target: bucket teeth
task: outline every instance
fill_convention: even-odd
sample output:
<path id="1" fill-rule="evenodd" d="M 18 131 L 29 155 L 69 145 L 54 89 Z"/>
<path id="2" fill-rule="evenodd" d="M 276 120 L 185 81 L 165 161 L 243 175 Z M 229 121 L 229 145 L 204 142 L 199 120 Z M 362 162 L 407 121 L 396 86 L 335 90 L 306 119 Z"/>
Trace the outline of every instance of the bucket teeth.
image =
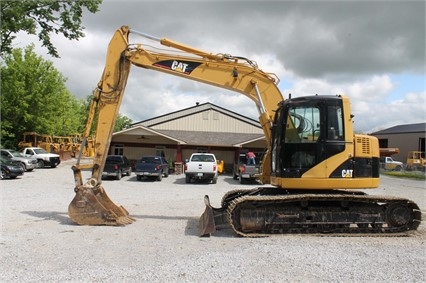
<path id="1" fill-rule="evenodd" d="M 134 218 L 127 216 L 123 217 L 119 217 L 117 220 L 117 223 L 119 223 L 124 226 L 125 225 L 132 224 L 135 220 Z"/>
<path id="2" fill-rule="evenodd" d="M 94 187 L 90 186 L 79 186 L 76 190 L 76 194 L 69 206 L 68 211 L 70 218 L 76 223 L 80 225 L 96 225 L 119 226 L 129 225 L 136 220 L 130 217 L 128 212 L 123 206 L 118 206 L 112 202 L 102 187 L 97 187 L 95 192 Z"/>

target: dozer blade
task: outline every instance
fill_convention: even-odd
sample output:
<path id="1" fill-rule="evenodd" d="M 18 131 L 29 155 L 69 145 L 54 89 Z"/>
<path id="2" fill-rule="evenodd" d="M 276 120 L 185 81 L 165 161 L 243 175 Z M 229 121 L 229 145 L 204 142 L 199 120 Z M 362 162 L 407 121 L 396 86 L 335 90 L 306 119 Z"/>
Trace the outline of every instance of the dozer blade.
<path id="1" fill-rule="evenodd" d="M 204 212 L 201 216 L 199 220 L 199 237 L 208 236 L 212 234 L 218 229 L 229 227 L 229 225 L 226 216 L 226 208 L 215 208 L 211 206 L 210 201 L 208 195 L 205 195 L 204 200 L 206 207 Z"/>
<path id="2" fill-rule="evenodd" d="M 70 218 L 76 223 L 82 225 L 97 225 L 120 226 L 130 224 L 136 220 L 131 218 L 127 210 L 123 206 L 118 206 L 114 203 L 113 203 L 104 190 L 100 185 L 95 187 L 88 186 L 82 185 L 84 186 L 79 186 L 75 189 L 76 194 L 69 206 L 68 211 Z"/>

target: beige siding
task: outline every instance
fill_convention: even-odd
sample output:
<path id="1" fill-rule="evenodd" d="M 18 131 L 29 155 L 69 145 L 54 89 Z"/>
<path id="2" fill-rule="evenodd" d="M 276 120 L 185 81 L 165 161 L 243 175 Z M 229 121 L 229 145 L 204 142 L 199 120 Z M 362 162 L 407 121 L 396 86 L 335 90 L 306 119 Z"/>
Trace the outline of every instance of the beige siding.
<path id="1" fill-rule="evenodd" d="M 143 156 L 151 155 L 155 155 L 157 150 L 153 147 L 148 148 L 146 147 L 130 147 L 126 146 L 128 147 L 124 147 L 124 155 L 128 158 L 132 160 L 138 160 Z M 176 158 L 176 149 L 166 149 L 168 148 L 164 149 L 166 161 L 170 159 L 174 161 Z"/>
<path id="2" fill-rule="evenodd" d="M 172 120 L 165 123 L 150 127 L 155 130 L 171 130 L 194 131 L 222 132 L 239 133 L 257 133 L 262 134 L 263 130 L 260 128 L 226 115 L 214 110 L 210 109 L 199 113 L 195 113 L 190 116 L 187 116 Z"/>
<path id="3" fill-rule="evenodd" d="M 162 145 L 166 144 L 175 145 L 176 141 L 171 140 L 164 137 L 159 136 L 147 135 L 143 135 L 143 137 L 138 135 L 126 134 L 128 135 L 122 134 L 124 135 L 119 135 L 113 136 L 112 141 L 115 143 L 121 143 L 119 142 L 126 143 L 140 143 L 142 147 L 144 145 L 143 144 L 147 143 L 152 144 L 162 144 Z"/>
<path id="4" fill-rule="evenodd" d="M 392 155 L 392 158 L 405 163 L 407 158 L 408 152 L 410 151 L 414 151 L 418 150 L 419 143 L 419 139 L 425 137 L 423 133 L 404 133 L 400 134 L 391 134 L 375 135 L 379 139 L 388 139 L 388 147 L 392 147 L 399 148 L 400 151 L 399 154 Z"/>

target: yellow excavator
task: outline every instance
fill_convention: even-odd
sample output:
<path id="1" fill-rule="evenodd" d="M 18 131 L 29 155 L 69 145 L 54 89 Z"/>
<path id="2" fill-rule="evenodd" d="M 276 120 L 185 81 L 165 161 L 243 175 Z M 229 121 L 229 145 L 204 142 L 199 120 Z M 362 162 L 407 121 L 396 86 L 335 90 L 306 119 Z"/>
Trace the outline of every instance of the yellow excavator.
<path id="1" fill-rule="evenodd" d="M 88 137 L 93 119 L 98 114 L 95 152 L 93 164 L 80 164 L 80 156 L 73 168 L 76 194 L 69 206 L 69 216 L 75 223 L 83 225 L 126 225 L 134 221 L 125 208 L 117 205 L 110 199 L 102 186 L 101 177 L 110 144 L 113 128 L 123 96 L 131 65 L 162 72 L 241 93 L 253 101 L 259 112 L 259 119 L 268 145 L 262 164 L 260 179 L 263 183 L 272 185 L 246 190 L 237 190 L 226 193 L 219 208 L 212 207 L 207 195 L 204 199 L 206 208 L 200 219 L 200 236 L 210 235 L 218 229 L 226 227 L 233 229 L 240 236 L 255 236 L 280 233 L 405 233 L 410 230 L 416 230 L 421 220 L 421 212 L 417 204 L 408 199 L 366 194 L 358 189 L 375 188 L 379 186 L 379 149 L 378 140 L 371 136 L 353 134 L 353 119 L 349 99 L 345 96 L 314 96 L 284 99 L 277 86 L 279 81 L 276 75 L 262 71 L 255 62 L 246 58 L 227 54 L 213 54 L 164 38 L 158 38 L 123 26 L 115 32 L 108 46 L 105 68 L 94 95 L 83 137 L 83 144 Z M 129 44 L 129 34 L 139 35 L 169 48 L 157 49 L 147 44 Z M 91 178 L 84 184 L 80 170 L 91 168 L 92 172 Z"/>

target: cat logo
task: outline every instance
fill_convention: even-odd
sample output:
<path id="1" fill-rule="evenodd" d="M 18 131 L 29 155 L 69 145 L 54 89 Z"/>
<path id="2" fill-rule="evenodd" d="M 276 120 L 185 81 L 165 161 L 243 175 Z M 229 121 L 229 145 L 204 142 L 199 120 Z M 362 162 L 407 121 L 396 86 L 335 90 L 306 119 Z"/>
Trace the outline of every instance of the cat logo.
<path id="1" fill-rule="evenodd" d="M 345 178 L 352 178 L 353 176 L 353 170 L 349 169 L 348 170 L 344 169 L 342 171 L 342 177 Z"/>
<path id="2" fill-rule="evenodd" d="M 165 69 L 175 71 L 173 72 L 182 73 L 188 75 L 190 75 L 193 70 L 198 67 L 201 63 L 199 62 L 187 61 L 167 60 L 162 60 L 164 61 L 159 61 L 153 64 L 153 66 Z"/>
<path id="3" fill-rule="evenodd" d="M 178 72 L 186 73 L 186 69 L 188 66 L 188 64 L 182 62 L 174 61 L 173 62 L 171 66 L 171 69 Z"/>

